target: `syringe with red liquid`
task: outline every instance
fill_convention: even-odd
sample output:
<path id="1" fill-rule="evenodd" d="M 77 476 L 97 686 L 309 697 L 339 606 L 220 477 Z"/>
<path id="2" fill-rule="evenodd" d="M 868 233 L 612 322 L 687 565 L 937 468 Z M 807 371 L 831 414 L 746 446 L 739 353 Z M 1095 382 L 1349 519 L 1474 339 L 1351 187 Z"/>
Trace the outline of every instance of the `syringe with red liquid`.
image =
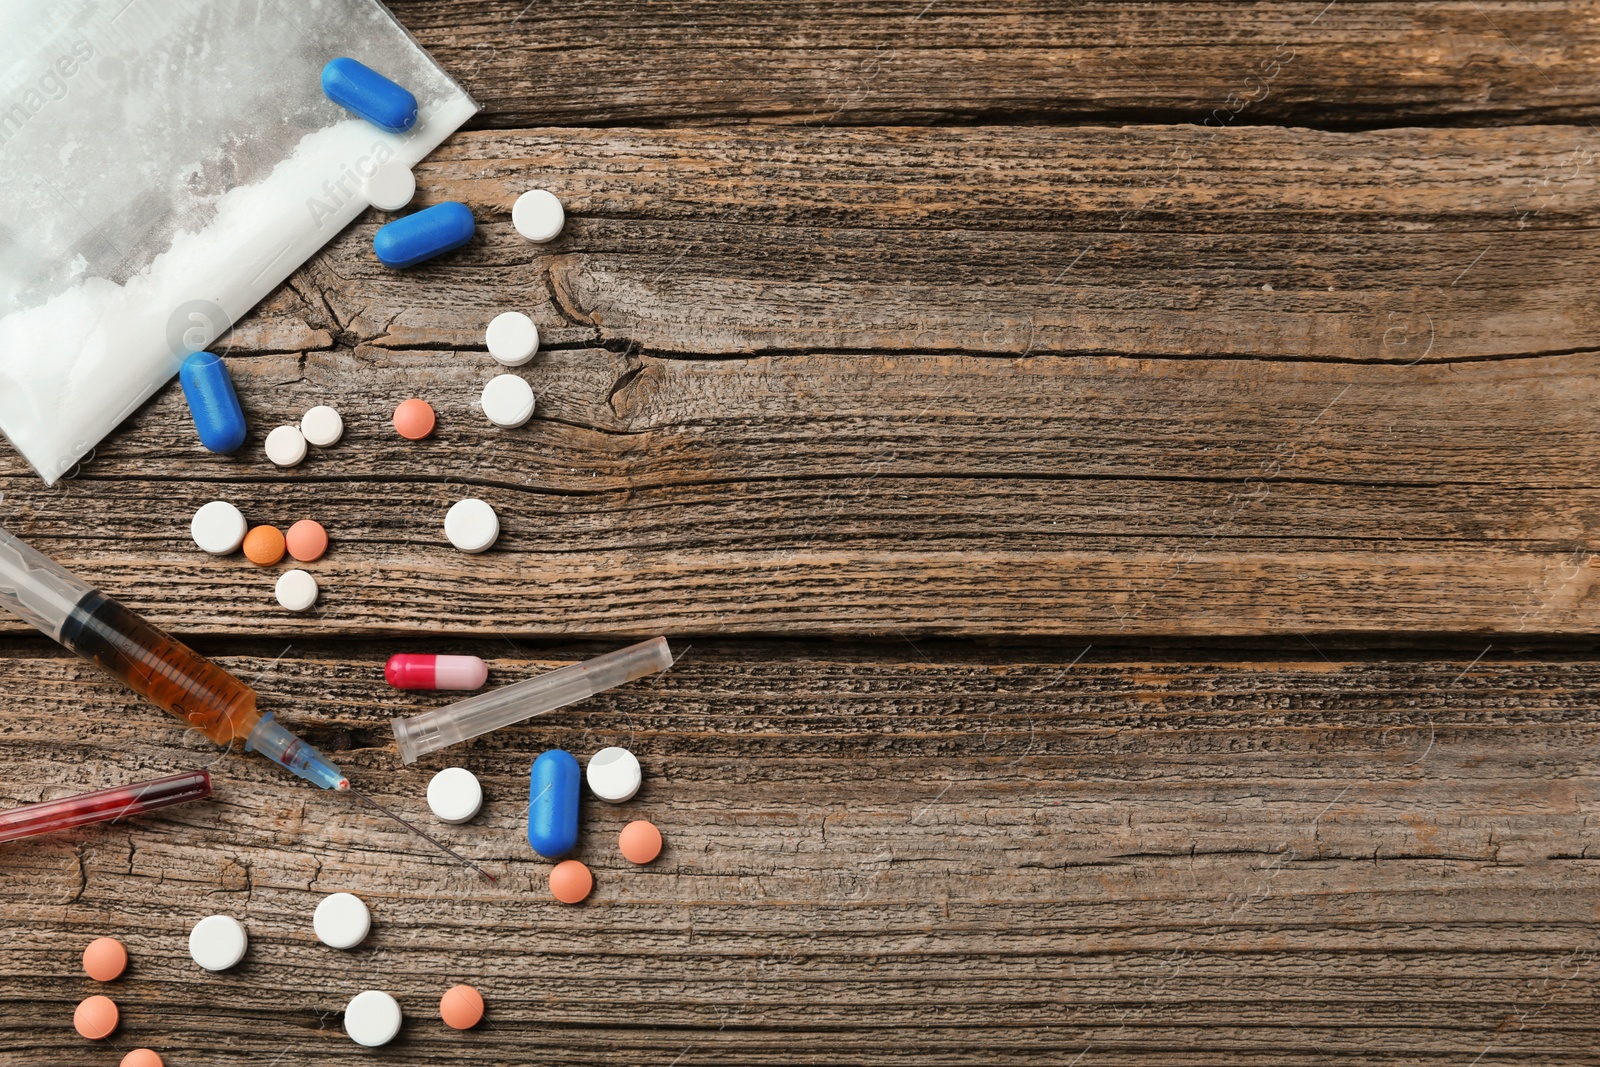
<path id="1" fill-rule="evenodd" d="M 0 812 L 0 842 L 4 842 L 136 815 L 171 805 L 211 797 L 212 789 L 209 772 L 198 770 L 48 801 L 24 805 Z"/>

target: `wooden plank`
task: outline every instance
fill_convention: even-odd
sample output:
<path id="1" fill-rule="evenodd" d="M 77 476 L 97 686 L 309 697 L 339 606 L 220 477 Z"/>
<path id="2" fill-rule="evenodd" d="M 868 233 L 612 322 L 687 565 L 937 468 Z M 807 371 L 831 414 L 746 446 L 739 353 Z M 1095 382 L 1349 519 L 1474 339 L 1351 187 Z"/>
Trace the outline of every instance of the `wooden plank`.
<path id="1" fill-rule="evenodd" d="M 1600 113 L 1592 66 L 1600 55 L 1600 32 L 1593 2 L 1249 2 L 1123 3 L 1112 0 L 1024 0 L 1002 8 L 947 0 L 829 4 L 575 3 L 554 7 L 511 0 L 466 3 L 403 0 L 393 5 L 404 23 L 486 109 L 478 121 L 499 126 L 781 123 L 812 125 L 1094 121 L 1107 118 L 1175 121 L 1393 124 L 1440 122 L 1588 121 Z"/>
<path id="2" fill-rule="evenodd" d="M 70 1033 L 72 1005 L 97 987 L 78 973 L 77 955 L 90 937 L 115 933 L 133 950 L 131 974 L 108 989 L 124 1008 L 118 1047 L 149 1043 L 187 1064 L 355 1059 L 337 1012 L 362 987 L 393 991 L 409 1018 L 392 1055 L 411 1062 L 782 1062 L 799 1046 L 817 1060 L 888 1063 L 1083 1062 L 1447 1064 L 1487 1055 L 1569 1064 L 1592 1060 L 1600 950 L 1594 939 L 1600 664 L 1590 654 L 1395 653 L 1329 661 L 1310 650 L 1148 654 L 1119 648 L 996 649 L 939 643 L 828 646 L 696 641 L 670 672 L 397 770 L 386 719 L 445 699 L 386 689 L 380 667 L 394 643 L 224 643 L 209 649 L 381 799 L 417 816 L 433 768 L 464 763 L 482 778 L 489 802 L 471 826 L 433 828 L 502 876 L 491 887 L 347 799 L 289 783 L 255 757 L 213 752 L 88 668 L 38 642 L 0 643 L 0 677 L 11 694 L 0 733 L 8 805 L 209 763 L 217 800 L 7 847 L 0 869 L 0 1064 L 115 1060 Z M 629 744 L 648 769 L 642 796 L 624 807 L 589 804 L 578 854 L 598 872 L 596 894 L 582 909 L 553 904 L 522 834 L 527 765 L 534 752 L 561 745 L 583 757 L 609 743 Z M 214 911 L 241 917 L 253 937 L 246 961 L 227 975 L 202 975 L 185 955 L 188 925 Z M 322 893 L 358 892 L 376 915 L 368 943 L 346 954 L 315 944 L 308 920 Z M 600 650 L 604 645 L 531 646 L 440 641 L 437 649 L 485 654 L 499 683 Z M 477 984 L 490 1004 L 482 1030 L 454 1035 L 432 1018 L 438 995 L 460 980 Z M 655 866 L 633 870 L 614 855 L 614 833 L 634 816 L 658 821 L 669 849 Z"/>
<path id="3" fill-rule="evenodd" d="M 2 524 L 164 623 L 190 633 L 405 633 L 616 634 L 768 632 L 876 635 L 973 634 L 1592 633 L 1600 621 L 1592 517 L 1600 503 L 1592 475 L 1600 357 L 1587 355 L 1420 366 L 1074 357 L 803 356 L 681 361 L 579 348 L 549 352 L 525 372 L 542 405 L 528 428 L 497 431 L 473 408 L 482 383 L 499 370 L 484 354 L 363 349 L 236 360 L 233 372 L 255 428 L 239 456 L 222 458 L 200 450 L 175 389 L 134 417 L 78 478 L 47 489 L 13 458 L 0 483 Z M 270 597 L 275 571 L 200 555 L 187 536 L 192 510 L 219 495 L 279 527 L 314 515 L 333 533 L 334 549 L 313 567 L 325 590 L 313 620 L 279 611 Z M 265 431 L 330 398 L 345 411 L 347 439 L 289 472 L 269 468 L 260 451 Z M 453 501 L 475 494 L 498 508 L 504 532 L 492 553 L 466 557 L 444 543 L 441 518 Z M 435 401 L 441 426 L 427 443 L 405 443 L 387 424 L 395 402 L 416 393 Z"/>
<path id="4" fill-rule="evenodd" d="M 377 598 L 371 607 L 329 607 L 334 625 L 359 631 L 426 622 L 531 633 L 768 630 L 839 633 L 1416 631 L 1587 632 L 1592 629 L 1591 430 L 1581 417 L 1593 394 L 1591 133 L 1562 128 L 1339 134 L 1232 130 L 1174 169 L 1171 152 L 1204 133 L 1144 130 L 821 131 L 799 151 L 788 131 L 470 134 L 423 171 L 427 197 L 461 196 L 485 215 L 483 242 L 459 257 L 401 276 L 371 264 L 365 222 L 345 234 L 234 339 L 246 352 L 338 342 L 358 355 L 268 361 L 259 382 L 310 382 L 265 408 L 264 426 L 324 397 L 378 396 L 365 411 L 376 442 L 387 406 L 417 390 L 455 398 L 456 427 L 474 427 L 482 322 L 517 293 L 553 348 L 530 373 L 543 400 L 535 434 L 444 433 L 445 452 L 346 452 L 335 477 L 379 480 L 403 519 L 373 518 L 364 483 L 326 511 L 371 549 L 331 577 Z M 467 486 L 533 523 L 508 523 L 507 562 L 440 560 L 436 531 L 419 537 L 408 519 L 436 515 Z M 545 251 L 510 234 L 504 212 L 534 169 L 574 207 L 569 233 Z M 186 627 L 285 626 L 241 615 L 207 622 L 186 592 L 175 603 L 126 556 L 107 555 L 100 569 Z M 170 432 L 105 457 L 194 455 L 178 417 Z M 254 577 L 208 576 L 212 590 L 252 603 Z M 129 488 L 135 515 L 171 485 Z M 433 606 L 411 603 L 417 583 L 447 590 Z M 159 535 L 181 561 L 182 533 Z M 215 462 L 169 475 L 201 479 Z M 1503 368 L 1460 362 L 1515 358 Z"/>
<path id="5" fill-rule="evenodd" d="M 1344 133 L 1256 128 L 1135 127 L 1112 129 L 557 131 L 460 135 L 418 169 L 422 201 L 463 200 L 479 215 L 481 235 L 467 251 L 404 274 L 377 265 L 369 243 L 382 218 L 363 218 L 322 252 L 265 313 L 278 326 L 252 327 L 272 349 L 312 345 L 319 329 L 350 345 L 479 347 L 487 318 L 511 305 L 529 311 L 551 344 L 637 345 L 654 354 L 913 351 L 1201 356 L 1404 362 L 1462 360 L 1592 349 L 1600 327 L 1589 280 L 1600 270 L 1600 132 L 1569 127 Z M 528 245 L 509 225 L 512 201 L 533 183 L 551 187 L 568 205 L 567 232 L 550 246 Z"/>

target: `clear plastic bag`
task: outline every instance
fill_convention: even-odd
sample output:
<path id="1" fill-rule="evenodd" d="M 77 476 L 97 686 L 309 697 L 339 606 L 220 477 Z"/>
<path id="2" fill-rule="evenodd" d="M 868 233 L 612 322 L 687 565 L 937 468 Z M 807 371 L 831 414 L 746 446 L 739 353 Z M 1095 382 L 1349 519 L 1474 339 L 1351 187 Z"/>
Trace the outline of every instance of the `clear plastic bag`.
<path id="1" fill-rule="evenodd" d="M 54 481 L 174 374 L 186 355 L 209 344 L 366 208 L 360 181 L 377 164 L 391 158 L 412 166 L 473 114 L 477 107 L 375 0 L 42 0 L 0 7 L 0 245 L 0 430 L 47 481 Z M 337 55 L 355 58 L 409 89 L 420 102 L 419 122 L 405 134 L 390 134 L 341 110 L 321 94 L 320 69 Z"/>

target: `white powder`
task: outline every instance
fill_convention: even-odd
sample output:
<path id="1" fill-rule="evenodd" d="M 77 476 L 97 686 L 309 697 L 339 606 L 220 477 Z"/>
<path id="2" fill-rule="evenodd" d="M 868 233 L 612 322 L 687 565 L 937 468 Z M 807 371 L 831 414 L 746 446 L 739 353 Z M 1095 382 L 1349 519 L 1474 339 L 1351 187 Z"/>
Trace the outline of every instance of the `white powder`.
<path id="1" fill-rule="evenodd" d="M 189 353 L 207 346 L 366 208 L 361 179 L 382 161 L 415 165 L 477 109 L 373 0 L 320 0 L 307 6 L 243 0 L 220 14 L 204 0 L 131 8 L 122 0 L 63 0 L 54 7 L 0 15 L 0 27 L 30 45 L 0 59 L 0 158 L 9 178 L 0 188 L 0 430 L 47 481 L 55 481 L 171 377 Z M 418 123 L 405 134 L 391 134 L 342 112 L 323 98 L 316 76 L 325 60 L 341 53 L 365 57 L 409 87 L 423 103 Z"/>

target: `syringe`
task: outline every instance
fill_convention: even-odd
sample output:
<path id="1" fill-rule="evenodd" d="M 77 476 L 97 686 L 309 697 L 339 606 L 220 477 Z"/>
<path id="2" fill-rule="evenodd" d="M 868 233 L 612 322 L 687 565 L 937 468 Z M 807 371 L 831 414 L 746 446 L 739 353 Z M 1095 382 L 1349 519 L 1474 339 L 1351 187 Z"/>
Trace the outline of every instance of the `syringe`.
<path id="1" fill-rule="evenodd" d="M 203 769 L 132 784 L 112 787 L 49 801 L 25 804 L 0 812 L 0 842 L 9 841 L 136 815 L 186 801 L 209 798 L 212 790 L 209 773 Z"/>
<path id="2" fill-rule="evenodd" d="M 0 530 L 0 605 L 219 744 L 244 738 L 246 751 L 256 751 L 320 788 L 349 792 L 491 880 L 491 875 L 350 785 L 348 778 L 318 751 L 256 708 L 256 694 L 250 687 L 122 605 L 93 588 L 4 530 Z"/>
<path id="3" fill-rule="evenodd" d="M 247 751 L 257 751 L 286 769 L 324 789 L 349 790 L 349 780 L 318 751 L 256 708 L 256 694 L 250 687 L 8 533 L 0 529 L 0 604 L 83 658 L 127 684 L 133 690 L 221 745 L 243 737 Z"/>

